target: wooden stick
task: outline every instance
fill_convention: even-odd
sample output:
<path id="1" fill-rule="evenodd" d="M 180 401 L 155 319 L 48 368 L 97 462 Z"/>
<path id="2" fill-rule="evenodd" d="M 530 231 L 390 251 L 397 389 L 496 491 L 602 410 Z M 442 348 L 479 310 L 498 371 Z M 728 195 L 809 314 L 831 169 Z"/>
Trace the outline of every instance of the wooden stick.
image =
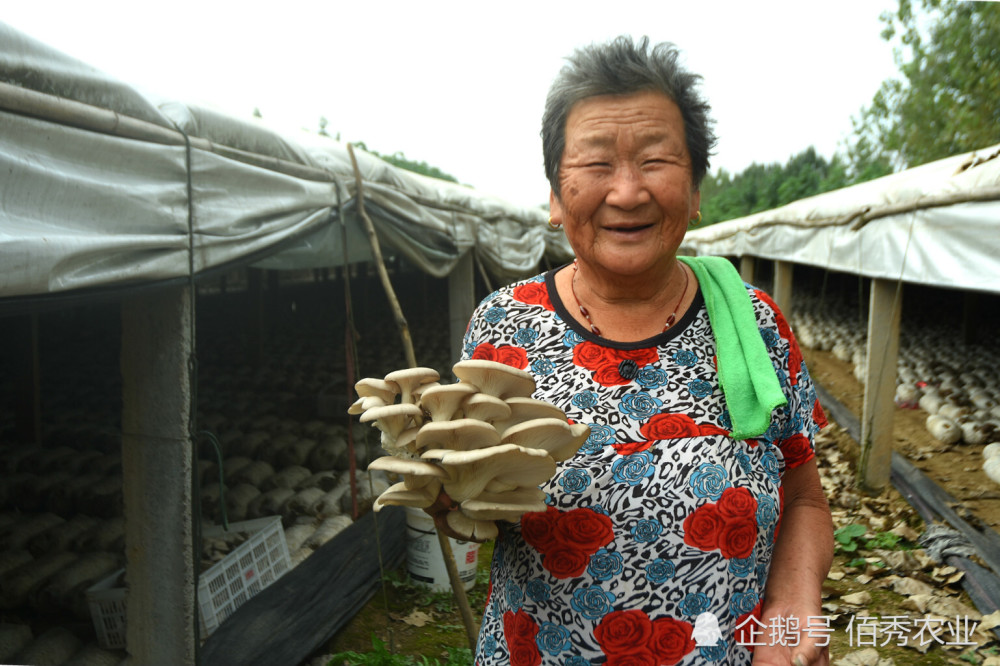
<path id="1" fill-rule="evenodd" d="M 356 198 L 359 213 L 369 240 L 378 273 L 394 314 L 402 339 L 404 349 L 409 367 L 417 367 L 414 350 L 407 323 L 390 281 L 384 262 L 374 227 L 364 208 L 363 183 L 352 145 L 348 143 L 347 148 L 351 161 L 357 187 Z M 463 583 L 460 579 L 448 537 L 436 529 L 440 546 L 451 585 L 468 637 L 470 649 L 475 650 L 478 634 L 477 627 L 465 591 Z"/>

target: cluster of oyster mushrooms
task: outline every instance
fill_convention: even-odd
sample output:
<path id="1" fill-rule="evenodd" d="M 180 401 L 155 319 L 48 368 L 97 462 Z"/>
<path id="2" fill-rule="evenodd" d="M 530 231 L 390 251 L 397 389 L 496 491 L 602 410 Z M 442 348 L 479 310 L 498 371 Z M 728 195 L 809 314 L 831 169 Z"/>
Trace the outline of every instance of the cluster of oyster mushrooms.
<path id="1" fill-rule="evenodd" d="M 899 407 L 922 410 L 927 414 L 925 425 L 931 436 L 944 445 L 1000 446 L 1000 383 L 995 369 L 1000 363 L 1000 349 L 991 341 L 987 344 L 967 344 L 960 342 L 955 333 L 943 326 L 923 325 L 919 328 L 904 326 L 901 332 L 897 368 L 895 402 Z M 798 301 L 792 319 L 799 342 L 806 347 L 831 351 L 838 359 L 853 363 L 855 377 L 863 383 L 866 370 L 866 332 L 855 310 L 842 303 L 803 298 Z M 987 475 L 1000 483 L 1000 465 L 992 462 L 990 467 L 983 465 Z M 984 461 L 994 458 L 984 450 Z"/>
<path id="2" fill-rule="evenodd" d="M 365 378 L 354 385 L 359 398 L 348 410 L 381 431 L 381 445 L 389 455 L 374 460 L 367 469 L 384 471 L 402 478 L 379 496 L 374 505 L 376 511 L 387 504 L 426 508 L 433 504 L 443 490 L 458 507 L 447 514 L 448 527 L 467 538 L 479 540 L 494 538 L 498 532 L 495 520 L 517 521 L 525 512 L 545 510 L 544 493 L 538 487 L 555 475 L 556 463 L 572 457 L 591 433 L 588 425 L 568 423 L 564 411 L 547 402 L 531 398 L 535 385 L 531 374 L 503 364 L 484 360 L 466 360 L 452 366 L 457 383 L 439 384 L 439 372 L 425 367 L 390 372 L 383 379 Z"/>

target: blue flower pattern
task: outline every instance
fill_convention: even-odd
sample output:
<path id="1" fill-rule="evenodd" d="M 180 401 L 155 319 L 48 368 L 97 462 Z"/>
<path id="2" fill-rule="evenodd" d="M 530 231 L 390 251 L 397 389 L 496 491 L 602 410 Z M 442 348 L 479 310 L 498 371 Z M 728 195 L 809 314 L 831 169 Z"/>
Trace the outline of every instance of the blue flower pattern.
<path id="1" fill-rule="evenodd" d="M 710 601 L 706 594 L 700 592 L 689 594 L 683 599 L 679 606 L 680 611 L 686 615 L 694 617 L 706 611 L 709 607 Z"/>
<path id="2" fill-rule="evenodd" d="M 554 370 L 552 362 L 546 359 L 537 359 L 532 361 L 530 365 L 531 369 L 534 374 L 543 376 L 551 374 Z"/>
<path id="3" fill-rule="evenodd" d="M 508 580 L 506 586 L 505 592 L 506 600 L 509 606 L 515 609 L 519 609 L 523 602 L 524 596 L 522 590 L 515 584 L 511 581 Z"/>
<path id="4" fill-rule="evenodd" d="M 606 425 L 590 424 L 591 434 L 579 451 L 588 454 L 598 454 L 602 452 L 606 444 L 610 443 L 616 438 L 617 434 L 615 429 Z"/>
<path id="5" fill-rule="evenodd" d="M 525 591 L 528 598 L 535 602 L 543 602 L 549 599 L 551 589 L 548 583 L 539 578 L 533 578 L 526 585 Z"/>
<path id="6" fill-rule="evenodd" d="M 572 405 L 582 410 L 587 410 L 597 405 L 599 400 L 598 393 L 588 390 L 576 393 L 571 400 Z"/>
<path id="7" fill-rule="evenodd" d="M 623 413 L 637 420 L 647 419 L 657 413 L 663 404 L 659 399 L 653 398 L 648 392 L 638 392 L 624 395 L 618 405 L 618 410 Z"/>
<path id="8" fill-rule="evenodd" d="M 558 482 L 566 492 L 573 493 L 581 493 L 587 489 L 591 482 L 591 477 L 585 470 L 577 469 L 569 469 L 562 473 Z"/>
<path id="9" fill-rule="evenodd" d="M 484 319 L 490 323 L 495 324 L 503 320 L 506 316 L 506 310 L 503 308 L 498 306 L 488 309 L 483 315 Z"/>
<path id="10" fill-rule="evenodd" d="M 659 521 L 648 519 L 642 519 L 637 522 L 630 532 L 634 539 L 639 542 L 649 543 L 656 540 L 660 535 L 663 529 L 663 525 Z"/>
<path id="11" fill-rule="evenodd" d="M 756 564 L 753 556 L 743 558 L 733 558 L 729 560 L 728 570 L 735 576 L 741 578 L 745 578 L 754 572 Z"/>
<path id="12" fill-rule="evenodd" d="M 635 382 L 645 389 L 653 389 L 666 386 L 668 382 L 668 376 L 665 370 L 648 366 L 641 368 Z"/>
<path id="13" fill-rule="evenodd" d="M 624 570 L 624 561 L 622 555 L 617 552 L 612 552 L 602 548 L 593 555 L 587 568 L 587 572 L 599 581 L 606 581 L 617 575 L 621 574 Z"/>
<path id="14" fill-rule="evenodd" d="M 752 590 L 744 592 L 740 592 L 733 595 L 730 602 L 729 612 L 731 616 L 736 617 L 748 613 L 753 610 L 759 600 L 757 593 Z"/>
<path id="15" fill-rule="evenodd" d="M 652 561 L 646 566 L 644 575 L 651 583 L 661 583 L 672 578 L 675 574 L 676 568 L 675 564 L 671 561 L 658 558 Z"/>
<path id="16" fill-rule="evenodd" d="M 615 596 L 611 593 L 597 585 L 575 589 L 572 595 L 571 608 L 587 619 L 599 619 L 612 610 Z"/>
<path id="17" fill-rule="evenodd" d="M 720 465 L 709 463 L 702 463 L 690 479 L 690 486 L 697 497 L 707 498 L 713 501 L 718 500 L 724 490 L 730 486 L 726 469 Z"/>
<path id="18" fill-rule="evenodd" d="M 632 486 L 638 486 L 643 479 L 652 477 L 654 471 L 652 454 L 647 451 L 637 453 L 619 458 L 611 465 L 612 476 L 615 481 Z"/>
<path id="19" fill-rule="evenodd" d="M 707 381 L 700 379 L 696 379 L 688 383 L 687 387 L 692 396 L 696 398 L 705 398 L 713 393 L 713 386 Z"/>
<path id="20" fill-rule="evenodd" d="M 570 649 L 571 645 L 569 632 L 565 627 L 549 622 L 545 622 L 541 626 L 536 638 L 536 643 L 540 650 L 554 656 L 558 655 L 562 651 Z"/>
<path id="21" fill-rule="evenodd" d="M 679 365 L 684 366 L 694 366 L 698 361 L 698 357 L 696 353 L 689 350 L 682 349 L 675 352 L 672 356 L 673 361 Z"/>
<path id="22" fill-rule="evenodd" d="M 517 345 L 522 346 L 533 344 L 538 337 L 538 332 L 534 329 L 525 327 L 517 330 L 514 335 L 514 340 Z"/>

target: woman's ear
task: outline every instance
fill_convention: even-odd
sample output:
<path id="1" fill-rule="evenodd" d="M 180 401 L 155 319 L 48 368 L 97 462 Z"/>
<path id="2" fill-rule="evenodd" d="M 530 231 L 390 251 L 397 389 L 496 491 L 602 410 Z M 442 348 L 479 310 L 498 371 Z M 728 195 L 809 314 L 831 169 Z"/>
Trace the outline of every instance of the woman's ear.
<path id="1" fill-rule="evenodd" d="M 694 219 L 697 215 L 700 209 L 700 190 L 696 190 L 693 194 L 691 201 L 690 209 L 688 218 L 689 220 Z"/>
<path id="2" fill-rule="evenodd" d="M 550 188 L 550 224 L 557 226 L 563 224 L 563 212 L 559 198 Z"/>

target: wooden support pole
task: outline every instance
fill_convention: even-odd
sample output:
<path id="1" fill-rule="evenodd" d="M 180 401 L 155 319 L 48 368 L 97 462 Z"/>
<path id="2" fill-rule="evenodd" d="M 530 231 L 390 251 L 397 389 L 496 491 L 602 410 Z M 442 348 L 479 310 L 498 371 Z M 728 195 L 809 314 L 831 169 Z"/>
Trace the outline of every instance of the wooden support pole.
<path id="1" fill-rule="evenodd" d="M 457 360 L 461 357 L 464 335 L 470 318 L 475 307 L 474 296 L 474 277 L 472 252 L 468 251 L 458 261 L 448 277 L 449 308 L 450 358 Z"/>
<path id="2" fill-rule="evenodd" d="M 861 449 L 857 479 L 859 487 L 866 492 L 879 494 L 889 482 L 893 441 L 893 425 L 895 384 L 901 310 L 901 288 L 899 283 L 887 280 L 874 279 L 871 283 L 865 378 L 865 389 L 862 418 Z"/>
<path id="3" fill-rule="evenodd" d="M 740 275 L 744 282 L 751 284 L 754 284 L 755 258 L 750 255 L 743 255 L 740 259 Z"/>
<path id="4" fill-rule="evenodd" d="M 783 261 L 774 261 L 774 281 L 772 289 L 772 296 L 778 307 L 787 318 L 791 313 L 792 285 L 794 264 Z"/>
<path id="5" fill-rule="evenodd" d="M 352 146 L 349 142 L 347 146 L 356 181 L 357 191 L 356 195 L 359 215 L 365 227 L 379 276 L 400 330 L 402 342 L 409 367 L 417 367 L 413 346 L 407 323 L 393 288 L 387 272 L 373 224 L 364 209 L 363 183 Z M 437 530 L 439 543 L 450 582 L 468 637 L 470 649 L 475 650 L 478 634 L 478 629 L 465 593 L 464 584 L 459 575 L 448 537 Z"/>
<path id="6" fill-rule="evenodd" d="M 191 374 L 189 367 L 193 352 L 192 289 L 186 286 L 141 294 L 123 303 L 121 362 L 123 402 L 122 421 L 122 458 L 127 590 L 126 642 L 131 664 L 194 665 L 196 658 L 192 509 Z"/>

